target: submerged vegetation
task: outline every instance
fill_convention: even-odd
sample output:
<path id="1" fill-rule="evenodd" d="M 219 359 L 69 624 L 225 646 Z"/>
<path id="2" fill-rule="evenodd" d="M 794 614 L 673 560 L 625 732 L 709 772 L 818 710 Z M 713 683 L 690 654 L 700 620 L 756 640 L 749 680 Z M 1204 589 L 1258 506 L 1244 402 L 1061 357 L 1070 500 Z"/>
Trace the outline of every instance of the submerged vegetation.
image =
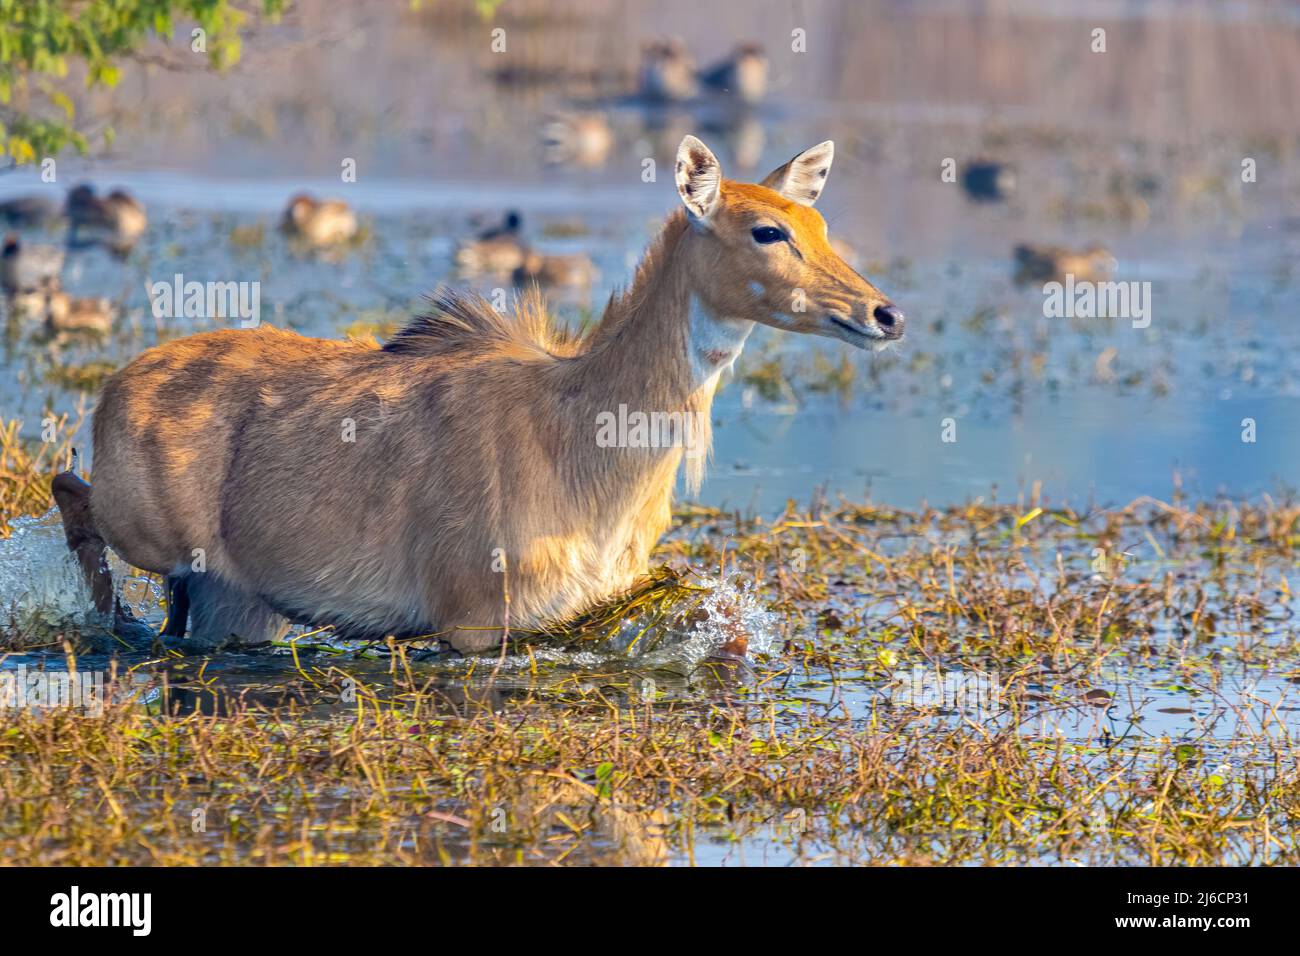
<path id="1" fill-rule="evenodd" d="M 1300 542 L 1300 504 L 1139 500 L 1124 508 L 1079 512 L 1028 499 L 912 512 L 847 502 L 788 509 L 775 520 L 686 506 L 657 556 L 663 566 L 643 588 L 565 629 L 482 657 L 447 661 L 405 644 L 342 644 L 314 631 L 265 652 L 207 659 L 164 651 L 78 656 L 78 634 L 11 634 L 6 671 L 100 674 L 102 713 L 68 707 L 8 709 L 0 737 L 0 844 L 6 857 L 48 863 L 802 862 L 915 863 L 1060 862 L 1170 864 L 1297 862 L 1294 828 L 1300 809 L 1300 767 L 1294 751 L 1297 632 L 1288 577 Z M 52 452 L 37 457 L 8 441 L 4 457 L 5 519 L 42 511 Z M 747 660 L 723 649 L 737 627 L 750 631 Z"/>
<path id="2" fill-rule="evenodd" d="M 58 335 L 6 306 L 0 450 L 0 859 L 36 864 L 817 863 L 918 864 L 1296 864 L 1300 663 L 1292 576 L 1300 543 L 1300 501 L 1256 494 L 1287 469 L 1300 366 L 1293 302 L 1300 221 L 1285 215 L 1300 183 L 1300 145 L 1285 97 L 1241 93 L 1290 89 L 1297 33 L 1265 4 L 1103 20 L 1115 47 L 1101 59 L 1086 47 L 1097 17 L 990 15 L 856 3 L 799 6 L 817 51 L 806 57 L 763 30 L 774 66 L 771 104 L 734 110 L 708 97 L 645 110 L 634 95 L 644 31 L 687 22 L 701 58 L 754 31 L 755 10 L 725 3 L 639 17 L 624 4 L 475 1 L 358 6 L 216 0 L 0 1 L 0 171 L 47 206 L 50 216 L 22 227 L 24 244 L 62 244 L 67 223 L 53 212 L 81 176 L 148 192 L 151 227 L 129 253 L 68 249 L 68 292 L 112 299 L 112 327 L 95 336 Z M 591 256 L 604 280 L 547 296 L 571 327 L 588 328 L 663 212 L 642 163 L 667 161 L 690 130 L 717 135 L 738 169 L 833 136 L 845 175 L 823 203 L 834 232 L 862 251 L 861 268 L 908 311 L 909 343 L 862 363 L 836 347 L 757 329 L 716 406 L 720 449 L 706 494 L 754 503 L 746 512 L 682 504 L 642 586 L 546 632 L 514 630 L 501 650 L 453 658 L 428 641 L 344 641 L 318 628 L 250 653 L 184 654 L 184 645 L 132 646 L 96 627 L 50 507 L 49 481 L 91 437 L 79 420 L 106 377 L 149 346 L 234 322 L 232 314 L 156 315 L 151 287 L 173 276 L 256 283 L 270 325 L 379 344 L 404 327 L 422 292 L 453 276 L 456 243 L 517 203 L 547 254 Z M 1042 285 L 1015 282 L 1013 248 L 1100 241 L 1115 252 L 1118 278 L 1151 286 L 1157 320 L 1051 315 Z M 282 205 L 307 180 L 356 206 L 354 238 L 326 251 L 280 235 Z M 1030 486 L 1009 502 L 981 484 L 1042 477 L 1052 489 L 1122 501 L 1159 485 L 1175 461 L 1195 495 L 1072 508 Z M 994 203 L 937 174 L 943 156 L 1018 170 L 1020 186 Z M 120 600 L 156 628 L 167 611 L 160 579 L 115 566 Z M 547 159 L 537 134 L 579 147 L 577 105 L 609 155 L 570 168 Z M 869 484 L 884 500 L 966 502 L 906 511 L 859 497 L 779 505 L 824 480 L 839 488 Z M 508 56 L 488 48 L 489 23 L 509 30 Z M 505 278 L 480 276 L 475 287 L 492 294 Z M 880 70 L 906 46 L 909 68 Z M 90 169 L 68 154 L 104 152 Z M 1212 497 L 1223 486 L 1257 497 Z"/>

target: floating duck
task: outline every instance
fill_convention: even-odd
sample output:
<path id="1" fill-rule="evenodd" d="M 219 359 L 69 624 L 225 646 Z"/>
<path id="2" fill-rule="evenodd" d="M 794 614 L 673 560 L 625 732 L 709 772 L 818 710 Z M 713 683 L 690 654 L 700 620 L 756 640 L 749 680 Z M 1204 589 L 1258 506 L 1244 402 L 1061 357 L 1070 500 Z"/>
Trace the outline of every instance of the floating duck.
<path id="1" fill-rule="evenodd" d="M 728 58 L 710 67 L 701 73 L 699 79 L 703 85 L 718 92 L 733 96 L 745 103 L 751 104 L 759 102 L 766 95 L 768 76 L 768 60 L 762 46 L 750 43 L 738 46 Z"/>
<path id="2" fill-rule="evenodd" d="M 47 335 L 52 337 L 64 334 L 106 336 L 111 332 L 114 319 L 114 311 L 108 298 L 75 298 L 60 290 L 46 293 L 46 304 L 44 312 L 44 325 Z"/>
<path id="3" fill-rule="evenodd" d="M 1076 281 L 1101 281 L 1112 275 L 1118 263 L 1108 250 L 1095 243 L 1078 252 L 1061 246 L 1022 244 L 1015 247 L 1014 254 L 1017 265 L 1017 281 L 1023 282 L 1060 280 L 1071 274 Z"/>
<path id="4" fill-rule="evenodd" d="M 76 246 L 86 230 L 92 234 L 92 241 L 102 242 L 114 251 L 124 254 L 132 248 L 146 230 L 148 221 L 144 206 L 124 190 L 116 189 L 103 198 L 96 195 L 93 187 L 87 184 L 80 184 L 69 193 L 65 209 L 70 225 L 70 243 Z"/>
<path id="5" fill-rule="evenodd" d="M 967 166 L 963 173 L 962 186 L 969 197 L 978 201 L 989 202 L 1004 201 L 1016 190 L 1016 176 L 1014 170 L 1008 165 L 998 162 L 978 161 Z"/>
<path id="6" fill-rule="evenodd" d="M 307 194 L 298 194 L 291 199 L 285 211 L 282 227 L 289 235 L 319 249 L 347 242 L 356 235 L 358 227 L 356 218 L 347 203 L 340 200 L 318 200 Z"/>
<path id="7" fill-rule="evenodd" d="M 64 260 L 64 250 L 55 247 L 23 244 L 16 235 L 10 234 L 5 237 L 0 257 L 0 285 L 7 294 L 11 295 L 49 288 L 52 282 L 57 284 Z"/>
<path id="8" fill-rule="evenodd" d="M 26 196 L 0 202 L 0 219 L 12 226 L 29 227 L 41 226 L 57 217 L 57 209 L 55 204 L 45 197 L 35 196 Z"/>
<path id="9" fill-rule="evenodd" d="M 696 95 L 697 89 L 695 62 L 683 40 L 674 37 L 647 42 L 643 47 L 640 74 L 640 93 L 647 99 L 659 101 L 676 101 L 690 99 Z"/>
<path id="10" fill-rule="evenodd" d="M 516 285 L 523 285 L 533 281 L 540 286 L 556 286 L 585 287 L 591 285 L 596 277 L 596 269 L 590 257 L 582 253 L 549 255 L 529 252 L 520 266 L 514 271 L 513 280 Z"/>
<path id="11" fill-rule="evenodd" d="M 519 212 L 512 210 L 507 212 L 501 224 L 480 232 L 474 239 L 459 243 L 455 253 L 456 264 L 464 273 L 479 274 L 508 275 L 524 265 L 528 251 L 521 238 L 522 217 Z"/>
<path id="12" fill-rule="evenodd" d="M 57 283 L 53 283 L 44 288 L 15 293 L 9 296 L 8 301 L 10 314 L 25 319 L 40 319 L 44 314 L 47 304 L 47 297 L 50 291 L 56 291 Z"/>
<path id="13" fill-rule="evenodd" d="M 603 113 L 560 113 L 548 121 L 543 130 L 543 140 L 546 162 L 555 165 L 574 165 L 584 168 L 599 168 L 605 164 L 614 143 L 613 133 Z"/>
<path id="14" fill-rule="evenodd" d="M 731 125 L 727 131 L 729 143 L 738 166 L 743 169 L 748 170 L 755 168 L 761 159 L 766 141 L 766 134 L 761 123 L 751 116 L 746 116 Z"/>

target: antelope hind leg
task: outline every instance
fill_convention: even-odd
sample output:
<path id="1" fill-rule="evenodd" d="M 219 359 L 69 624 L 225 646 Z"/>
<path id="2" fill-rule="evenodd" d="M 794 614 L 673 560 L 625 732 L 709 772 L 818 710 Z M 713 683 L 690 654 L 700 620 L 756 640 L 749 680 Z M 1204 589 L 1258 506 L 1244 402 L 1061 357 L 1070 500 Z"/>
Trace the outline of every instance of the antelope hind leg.
<path id="1" fill-rule="evenodd" d="M 188 601 L 190 628 L 190 640 L 196 650 L 216 650 L 225 647 L 246 647 L 266 644 L 283 637 L 291 624 L 257 596 L 231 585 L 212 572 L 196 572 L 185 576 L 180 584 Z"/>
<path id="2" fill-rule="evenodd" d="M 111 577 L 105 558 L 106 545 L 94 526 L 90 509 L 90 485 L 70 470 L 57 474 L 52 483 L 51 490 L 59 510 L 68 548 L 76 555 L 87 583 L 91 590 L 96 611 L 107 614 L 116 610 Z"/>
<path id="3" fill-rule="evenodd" d="M 90 485 L 70 470 L 57 474 L 52 483 L 51 490 L 59 511 L 69 550 L 76 556 L 84 577 L 90 589 L 95 610 L 112 619 L 112 631 L 122 637 L 133 640 L 148 641 L 154 638 L 152 628 L 137 619 L 116 599 L 106 557 L 107 546 L 94 524 L 90 506 Z"/>

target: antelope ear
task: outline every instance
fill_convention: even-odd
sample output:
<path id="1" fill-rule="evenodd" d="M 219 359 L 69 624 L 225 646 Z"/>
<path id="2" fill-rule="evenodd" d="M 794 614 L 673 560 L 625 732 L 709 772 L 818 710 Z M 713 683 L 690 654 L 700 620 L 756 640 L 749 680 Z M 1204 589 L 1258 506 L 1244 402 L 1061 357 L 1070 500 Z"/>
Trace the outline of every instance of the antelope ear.
<path id="1" fill-rule="evenodd" d="M 813 206 L 822 191 L 833 160 L 834 146 L 832 141 L 826 141 L 802 152 L 768 175 L 760 184 L 779 193 L 789 200 L 808 206 Z"/>
<path id="2" fill-rule="evenodd" d="M 686 135 L 679 147 L 676 158 L 675 179 L 679 194 L 691 215 L 698 220 L 706 222 L 718 206 L 722 175 L 719 161 L 703 142 L 691 135 Z"/>

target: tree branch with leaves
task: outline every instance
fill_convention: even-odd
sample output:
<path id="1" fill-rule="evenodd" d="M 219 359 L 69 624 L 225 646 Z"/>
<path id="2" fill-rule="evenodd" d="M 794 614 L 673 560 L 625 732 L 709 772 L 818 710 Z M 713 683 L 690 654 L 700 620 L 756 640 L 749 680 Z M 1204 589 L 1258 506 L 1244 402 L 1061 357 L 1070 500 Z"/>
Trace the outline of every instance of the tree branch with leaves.
<path id="1" fill-rule="evenodd" d="M 278 20 L 285 0 L 263 0 L 250 9 L 225 0 L 0 0 L 0 167 L 27 164 L 70 148 L 84 155 L 91 150 L 91 135 L 78 126 L 74 103 L 67 91 L 72 64 L 83 63 L 86 88 L 114 87 L 121 77 L 121 61 L 145 57 L 139 50 L 153 37 L 173 39 L 178 21 L 193 24 L 187 49 L 203 56 L 206 68 L 223 71 L 241 58 L 241 36 L 258 16 Z M 104 126 L 98 133 L 106 144 L 112 142 L 112 127 Z"/>

